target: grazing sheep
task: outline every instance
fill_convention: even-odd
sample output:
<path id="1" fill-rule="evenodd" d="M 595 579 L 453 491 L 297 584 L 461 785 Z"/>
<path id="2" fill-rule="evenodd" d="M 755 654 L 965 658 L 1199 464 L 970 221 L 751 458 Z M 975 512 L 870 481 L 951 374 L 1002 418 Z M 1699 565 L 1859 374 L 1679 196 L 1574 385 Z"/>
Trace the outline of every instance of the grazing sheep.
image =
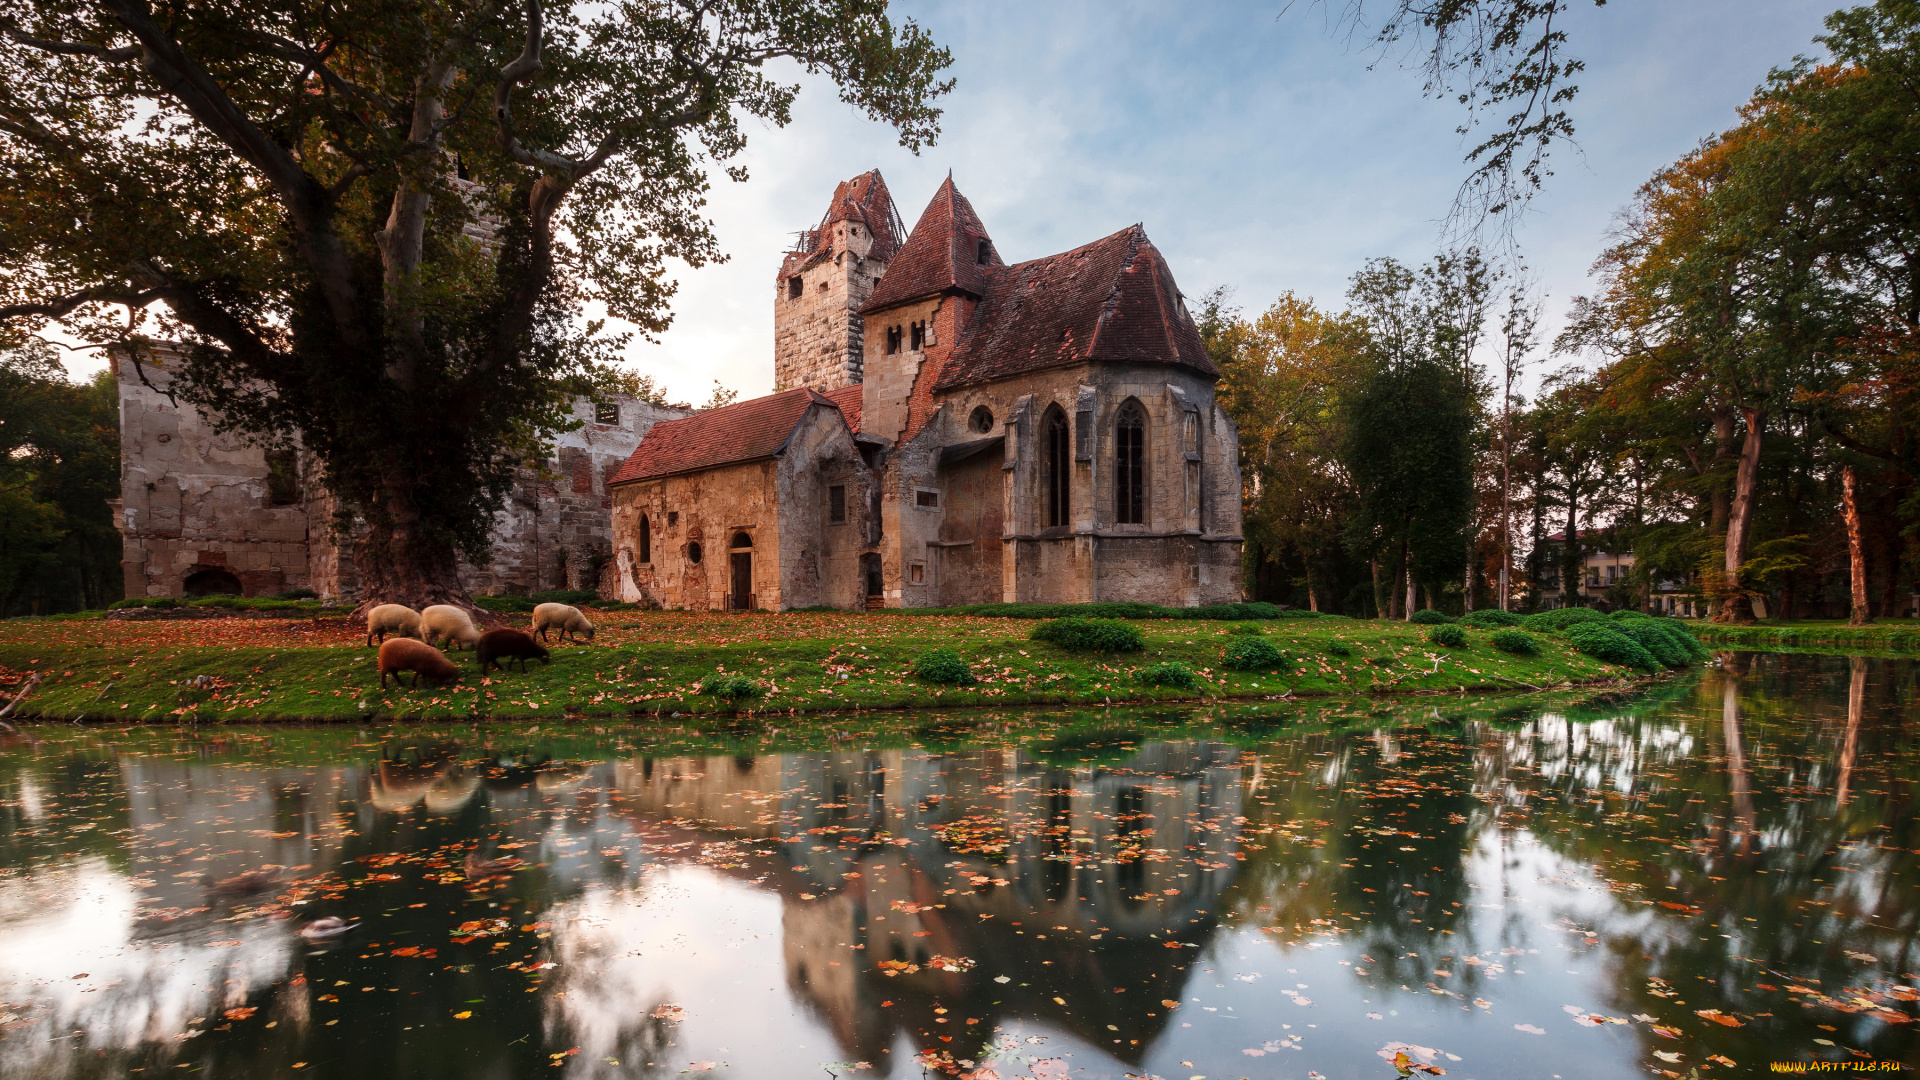
<path id="1" fill-rule="evenodd" d="M 406 638 L 396 638 L 381 644 L 378 656 L 378 665 L 381 677 L 381 687 L 385 688 L 388 675 L 393 674 L 397 684 L 399 672 L 412 672 L 416 675 L 411 685 L 416 689 L 423 674 L 432 684 L 443 685 L 459 678 L 459 669 L 438 650 L 422 642 Z"/>
<path id="2" fill-rule="evenodd" d="M 369 647 L 374 645 L 376 635 L 383 644 L 388 634 L 406 638 L 419 638 L 421 615 L 410 608 L 397 604 L 384 604 L 371 609 L 367 614 L 368 629 L 366 643 Z"/>
<path id="3" fill-rule="evenodd" d="M 464 609 L 450 605 L 434 605 L 428 607 L 421 613 L 419 627 L 422 639 L 429 644 L 437 644 L 444 639 L 447 649 L 460 644 L 472 648 L 482 635 Z"/>
<path id="4" fill-rule="evenodd" d="M 504 672 L 506 666 L 499 662 L 502 658 L 510 660 L 517 658 L 524 673 L 527 659 L 538 659 L 544 664 L 549 662 L 549 651 L 524 632 L 510 629 L 494 629 L 482 635 L 475 647 L 475 654 L 480 663 L 483 674 L 491 666 L 497 667 Z"/>
<path id="5" fill-rule="evenodd" d="M 552 628 L 559 630 L 561 637 L 566 640 L 575 640 L 573 634 L 583 634 L 588 641 L 593 641 L 595 628 L 577 608 L 557 603 L 542 603 L 535 608 L 532 615 L 532 624 L 529 632 L 538 635 L 542 641 L 547 640 L 547 629 Z"/>

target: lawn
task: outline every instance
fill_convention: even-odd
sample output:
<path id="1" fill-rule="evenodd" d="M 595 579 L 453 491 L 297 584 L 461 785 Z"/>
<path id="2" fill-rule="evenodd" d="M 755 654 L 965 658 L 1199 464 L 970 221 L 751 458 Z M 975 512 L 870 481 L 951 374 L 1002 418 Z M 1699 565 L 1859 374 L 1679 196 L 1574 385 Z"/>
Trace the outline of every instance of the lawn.
<path id="1" fill-rule="evenodd" d="M 1862 627 L 1851 627 L 1843 620 L 1763 620 L 1748 624 L 1716 624 L 1705 622 L 1689 622 L 1690 626 L 1703 643 L 1714 646 L 1764 650 L 1798 646 L 1840 647 L 1879 650 L 1920 650 L 1920 620 L 1897 618 L 1880 620 Z"/>
<path id="2" fill-rule="evenodd" d="M 1340 619 L 1293 619 L 1254 623 L 1149 619 L 1132 622 L 1146 638 L 1144 651 L 1113 654 L 1079 652 L 1028 639 L 1039 623 L 1028 619 L 901 614 L 612 612 L 594 615 L 601 628 L 594 644 L 555 645 L 551 664 L 482 676 L 469 652 L 450 653 L 462 670 L 460 681 L 445 689 L 380 687 L 374 656 L 359 630 L 340 618 L 107 621 L 96 619 L 19 619 L 0 622 L 0 693 L 9 694 L 32 672 L 44 678 L 19 715 L 49 719 L 252 721 L 449 720 L 495 717 L 815 713 L 886 709 L 1059 705 L 1545 688 L 1631 677 L 1638 673 L 1576 653 L 1557 635 L 1539 634 L 1540 654 L 1516 657 L 1490 648 L 1485 631 L 1469 629 L 1464 648 L 1431 644 L 1425 626 Z M 1279 648 L 1287 659 L 1281 670 L 1226 671 L 1224 648 L 1250 629 Z M 959 653 L 979 681 L 969 686 L 936 686 L 912 674 L 916 658 L 942 645 Z M 1172 662 L 1187 665 L 1198 678 L 1194 691 L 1146 686 L 1135 675 L 1140 668 Z M 746 676 L 764 695 L 735 702 L 699 692 L 702 682 L 715 674 Z"/>

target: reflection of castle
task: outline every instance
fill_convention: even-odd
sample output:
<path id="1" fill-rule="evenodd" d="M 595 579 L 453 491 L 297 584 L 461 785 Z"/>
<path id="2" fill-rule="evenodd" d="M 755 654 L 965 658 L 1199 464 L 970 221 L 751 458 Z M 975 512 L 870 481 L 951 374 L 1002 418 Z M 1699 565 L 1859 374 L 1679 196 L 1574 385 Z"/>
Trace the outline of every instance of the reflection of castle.
<path id="1" fill-rule="evenodd" d="M 1180 997 L 1189 952 L 1212 931 L 1218 898 L 1234 877 L 1241 803 L 1238 751 L 1216 743 L 1155 744 L 1121 769 L 1061 770 L 1008 750 L 934 756 L 909 751 L 623 762 L 615 783 L 628 810 L 650 818 L 697 819 L 701 831 L 786 844 L 775 870 L 753 869 L 784 898 L 783 949 L 789 986 L 819 1012 L 848 1056 L 872 1060 L 903 1034 L 918 1046 L 953 1049 L 985 1035 L 1005 1015 L 1043 1016 L 1125 1061 L 1137 1061 L 1168 1018 L 1160 999 Z M 935 957 L 973 961 L 972 971 L 936 969 Z"/>

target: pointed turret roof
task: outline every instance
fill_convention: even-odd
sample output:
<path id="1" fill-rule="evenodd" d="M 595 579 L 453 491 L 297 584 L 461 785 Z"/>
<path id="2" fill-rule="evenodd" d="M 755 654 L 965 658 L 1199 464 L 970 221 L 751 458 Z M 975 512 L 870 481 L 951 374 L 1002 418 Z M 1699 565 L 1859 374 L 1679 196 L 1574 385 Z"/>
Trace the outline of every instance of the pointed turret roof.
<path id="1" fill-rule="evenodd" d="M 985 293 L 989 269 L 1005 266 L 972 205 L 958 192 L 950 174 L 936 193 L 861 311 L 868 312 L 948 291 L 962 292 L 978 297 Z M 981 257 L 983 241 L 986 245 L 984 262 Z"/>
<path id="2" fill-rule="evenodd" d="M 783 259 L 780 277 L 785 278 L 832 254 L 833 225 L 843 221 L 863 224 L 873 239 L 866 258 L 889 262 L 898 252 L 903 238 L 900 217 L 880 171 L 876 169 L 839 183 L 820 223 L 815 229 L 802 234 L 801 243 Z"/>
<path id="3" fill-rule="evenodd" d="M 1091 360 L 1154 362 L 1182 365 L 1212 377 L 1218 376 L 1164 259 L 1138 224 L 1080 248 L 1000 269 L 987 276 L 988 288 L 934 389 L 936 393 L 953 387 Z"/>

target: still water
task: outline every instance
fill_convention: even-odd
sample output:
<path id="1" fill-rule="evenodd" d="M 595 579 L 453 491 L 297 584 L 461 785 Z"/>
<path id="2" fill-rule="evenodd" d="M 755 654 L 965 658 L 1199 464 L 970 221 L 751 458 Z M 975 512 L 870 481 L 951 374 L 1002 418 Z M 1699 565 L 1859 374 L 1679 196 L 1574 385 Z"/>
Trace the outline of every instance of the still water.
<path id="1" fill-rule="evenodd" d="M 1723 668 L 1627 694 L 1343 702 L 1237 710 L 861 717 L 702 729 L 578 724 L 383 729 L 32 729 L 0 746 L 0 1077 L 593 1077 L 1356 1078 L 1579 1078 L 1760 1074 L 1774 1061 L 1914 1063 L 1919 1059 L 1913 660 L 1739 654 Z M 309 940 L 328 917 L 358 925 L 334 939 Z"/>

